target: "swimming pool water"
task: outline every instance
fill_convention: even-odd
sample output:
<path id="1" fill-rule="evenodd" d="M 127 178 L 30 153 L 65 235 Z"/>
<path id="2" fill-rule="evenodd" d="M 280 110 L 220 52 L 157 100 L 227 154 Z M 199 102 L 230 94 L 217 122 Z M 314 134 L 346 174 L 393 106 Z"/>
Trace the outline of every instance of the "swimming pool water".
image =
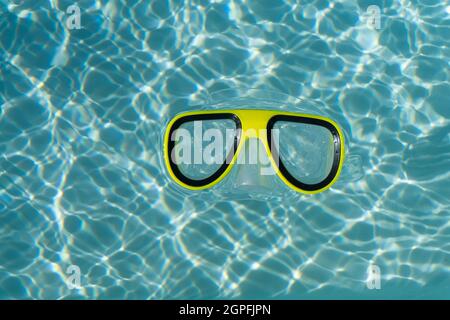
<path id="1" fill-rule="evenodd" d="M 437 0 L 403 1 L 374 0 L 342 1 L 225 0 L 86 1 L 0 0 L 0 298 L 198 299 L 203 298 L 293 298 L 450 298 L 450 87 L 449 78 L 450 44 L 450 3 Z M 200 195 L 183 193 L 173 187 L 162 166 L 160 138 L 168 117 L 184 110 L 191 110 L 206 93 L 244 87 L 272 90 L 308 100 L 321 101 L 346 132 L 351 153 L 360 156 L 364 176 L 356 181 L 341 181 L 324 193 L 312 196 L 297 196 L 285 201 L 242 200 L 224 197 L 205 202 Z M 367 288 L 367 269 L 377 265 L 380 272 L 380 290 Z M 80 29 L 69 29 L 66 22 L 72 15 L 65 10 L 74 3 L 80 8 Z M 367 9 L 371 4 L 380 7 L 380 28 L 367 24 Z M 71 288 L 69 266 L 80 268 L 80 287 Z"/>

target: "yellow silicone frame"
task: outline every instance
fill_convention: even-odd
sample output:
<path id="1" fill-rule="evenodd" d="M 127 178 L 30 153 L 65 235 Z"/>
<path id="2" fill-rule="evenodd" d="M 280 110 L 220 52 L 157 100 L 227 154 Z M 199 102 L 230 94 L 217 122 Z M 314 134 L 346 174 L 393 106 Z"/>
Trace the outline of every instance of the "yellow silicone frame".
<path id="1" fill-rule="evenodd" d="M 246 109 L 221 109 L 223 110 L 201 111 L 195 111 L 182 113 L 175 116 L 168 124 L 165 132 L 163 145 L 164 161 L 170 176 L 176 183 L 185 188 L 192 190 L 201 190 L 210 188 L 217 184 L 226 177 L 233 167 L 242 148 L 247 139 L 256 138 L 262 142 L 272 166 L 280 179 L 290 188 L 298 192 L 308 194 L 315 194 L 324 191 L 332 186 L 337 180 L 341 172 L 344 160 L 344 136 L 339 126 L 331 119 L 321 116 L 291 112 L 287 112 L 272 110 Z M 341 141 L 340 146 L 340 157 L 337 172 L 334 178 L 325 186 L 320 189 L 311 191 L 302 189 L 294 185 L 283 176 L 278 167 L 270 150 L 266 130 L 259 129 L 266 129 L 270 119 L 277 115 L 281 115 L 302 117 L 321 120 L 330 123 L 336 128 Z M 169 134 L 174 123 L 179 119 L 188 116 L 196 115 L 219 114 L 225 113 L 234 115 L 239 118 L 242 126 L 241 137 L 235 153 L 230 163 L 225 170 L 217 179 L 206 185 L 200 186 L 194 186 L 188 185 L 178 179 L 172 170 L 169 159 L 168 149 L 169 141 Z"/>

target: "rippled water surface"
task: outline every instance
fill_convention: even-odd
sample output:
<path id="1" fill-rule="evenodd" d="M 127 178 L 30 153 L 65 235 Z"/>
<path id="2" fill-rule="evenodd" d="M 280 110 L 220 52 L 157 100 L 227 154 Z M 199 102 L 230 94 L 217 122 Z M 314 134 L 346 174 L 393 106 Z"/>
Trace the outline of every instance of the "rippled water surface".
<path id="1" fill-rule="evenodd" d="M 78 1 L 82 29 L 68 29 L 66 22 L 70 15 L 66 11 L 73 1 L 0 0 L 0 298 L 125 298 L 130 299 L 197 298 L 450 298 L 450 124 L 450 88 L 449 79 L 450 43 L 450 3 L 441 0 L 395 1 L 339 1 L 227 0 Z M 173 187 L 161 163 L 161 136 L 168 118 L 183 110 L 190 110 L 207 95 L 223 89 L 247 87 L 271 90 L 325 104 L 327 111 L 345 130 L 351 154 L 360 157 L 364 174 L 358 181 L 342 179 L 328 191 L 313 196 L 297 195 L 281 201 L 241 200 L 231 197 L 204 198 L 202 193 L 188 193 Z M 375 265 L 381 272 L 381 290 L 367 289 L 368 268 Z M 367 6 L 376 4 L 382 12 L 379 30 L 367 22 Z M 72 280 L 68 267 L 74 265 L 81 271 L 80 289 L 66 285 Z"/>

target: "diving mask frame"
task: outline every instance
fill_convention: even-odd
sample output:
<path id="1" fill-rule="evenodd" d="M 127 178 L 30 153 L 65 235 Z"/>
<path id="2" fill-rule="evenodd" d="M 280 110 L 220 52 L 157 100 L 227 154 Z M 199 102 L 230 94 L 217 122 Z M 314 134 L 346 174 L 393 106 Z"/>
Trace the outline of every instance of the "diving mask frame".
<path id="1" fill-rule="evenodd" d="M 341 171 L 344 159 L 344 136 L 339 126 L 332 120 L 322 116 L 291 112 L 257 109 L 229 109 L 227 110 L 195 111 L 178 114 L 168 124 L 164 138 L 164 161 L 170 176 L 178 185 L 191 190 L 201 190 L 211 188 L 224 179 L 234 166 L 245 142 L 251 138 L 258 138 L 263 145 L 272 166 L 279 178 L 289 187 L 298 192 L 309 194 L 319 193 L 331 187 L 338 178 Z M 210 176 L 203 179 L 195 180 L 183 175 L 171 157 L 175 144 L 172 138 L 174 133 L 183 123 L 206 120 L 220 120 L 228 119 L 234 121 L 237 129 L 234 144 L 222 165 Z M 304 183 L 293 176 L 283 163 L 278 151 L 272 142 L 272 130 L 276 121 L 294 122 L 320 126 L 329 130 L 332 135 L 333 153 L 333 161 L 330 171 L 322 181 L 312 184 Z"/>

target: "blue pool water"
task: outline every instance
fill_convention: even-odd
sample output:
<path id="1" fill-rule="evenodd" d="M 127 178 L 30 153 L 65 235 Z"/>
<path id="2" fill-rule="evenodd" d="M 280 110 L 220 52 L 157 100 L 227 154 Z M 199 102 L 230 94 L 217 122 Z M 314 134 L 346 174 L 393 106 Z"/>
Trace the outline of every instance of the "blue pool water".
<path id="1" fill-rule="evenodd" d="M 450 298 L 450 95 L 449 72 L 450 50 L 450 3 L 439 0 L 396 1 L 365 0 L 351 1 L 216 0 L 88 1 L 0 0 L 0 298 L 92 298 L 111 299 L 290 298 Z M 161 138 L 167 118 L 183 110 L 191 110 L 204 96 L 225 89 L 246 87 L 271 90 L 312 101 L 319 101 L 346 132 L 350 152 L 361 160 L 364 176 L 358 180 L 342 180 L 326 192 L 312 196 L 298 195 L 278 202 L 221 197 L 205 200 L 201 194 L 183 192 L 173 186 L 161 163 Z M 80 7 L 81 29 L 68 29 L 66 8 L 75 3 Z M 373 265 L 380 270 L 380 290 L 367 288 L 368 270 Z M 366 21 L 368 5 L 377 5 L 381 12 L 379 29 Z M 80 269 L 80 287 L 70 287 L 70 265 Z"/>

